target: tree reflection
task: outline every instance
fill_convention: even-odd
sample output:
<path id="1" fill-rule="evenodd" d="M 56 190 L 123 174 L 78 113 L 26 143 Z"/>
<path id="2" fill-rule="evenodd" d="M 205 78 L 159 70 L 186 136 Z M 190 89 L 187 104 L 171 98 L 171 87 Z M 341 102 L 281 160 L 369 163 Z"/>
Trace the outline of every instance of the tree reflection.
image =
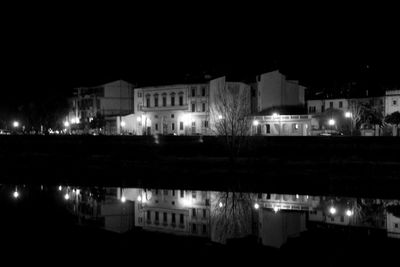
<path id="1" fill-rule="evenodd" d="M 245 237 L 252 234 L 253 216 L 252 204 L 254 199 L 251 193 L 235 192 L 212 192 L 211 213 L 211 238 L 213 242 L 225 243 L 228 239 Z"/>

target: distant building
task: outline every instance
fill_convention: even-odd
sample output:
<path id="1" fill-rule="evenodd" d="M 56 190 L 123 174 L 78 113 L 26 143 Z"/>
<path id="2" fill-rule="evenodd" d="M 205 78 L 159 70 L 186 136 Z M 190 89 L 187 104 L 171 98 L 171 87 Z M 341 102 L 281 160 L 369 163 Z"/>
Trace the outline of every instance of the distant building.
<path id="1" fill-rule="evenodd" d="M 323 113 L 328 109 L 335 109 L 344 111 L 344 112 L 349 110 L 349 106 L 350 104 L 348 99 L 345 99 L 341 98 L 339 99 L 327 99 L 311 100 L 307 100 L 307 109 L 309 114 L 318 114 Z"/>
<path id="2" fill-rule="evenodd" d="M 387 222 L 386 220 L 387 230 L 388 236 L 394 238 L 400 238 L 400 218 L 398 217 L 397 217 L 391 213 L 387 213 Z"/>
<path id="3" fill-rule="evenodd" d="M 304 86 L 300 85 L 298 81 L 286 80 L 286 77 L 277 70 L 271 72 L 265 73 L 257 76 L 256 83 L 256 90 L 255 94 L 257 105 L 255 112 L 258 112 L 275 107 L 288 106 L 301 106 L 305 104 L 304 94 L 306 89 Z"/>
<path id="4" fill-rule="evenodd" d="M 268 136 L 307 136 L 311 135 L 312 117 L 311 115 L 281 115 L 275 114 L 271 116 L 251 116 L 252 124 L 251 135 Z"/>
<path id="5" fill-rule="evenodd" d="M 179 84 L 175 85 L 171 85 L 135 88 L 134 91 L 134 103 L 133 114 L 120 118 L 125 124 L 125 129 L 129 132 L 139 135 L 150 134 L 175 135 L 184 135 L 207 134 L 208 130 L 209 100 L 209 84 Z"/>
<path id="6" fill-rule="evenodd" d="M 99 114 L 103 116 L 108 122 L 107 126 L 109 133 L 116 133 L 117 129 L 116 120 L 116 116 L 122 116 L 133 113 L 133 105 L 134 101 L 133 94 L 133 85 L 123 80 L 120 80 L 97 86 L 89 87 L 80 87 L 74 89 L 74 97 L 70 99 L 71 105 L 71 109 L 66 119 L 69 122 L 73 124 L 77 121 L 80 123 L 88 123 Z"/>
<path id="7" fill-rule="evenodd" d="M 215 134 L 212 124 L 222 114 L 217 114 L 217 110 L 216 105 L 220 105 L 216 96 L 217 92 L 223 88 L 248 92 L 248 100 L 250 100 L 250 86 L 240 82 L 234 82 L 226 81 L 226 77 L 222 77 L 210 81 L 209 83 L 191 84 L 183 84 L 134 88 L 134 113 L 120 118 L 124 122 L 126 131 L 139 135 L 147 134 L 150 135 L 158 134 L 167 135 L 211 135 Z M 248 103 L 248 112 L 250 115 L 250 102 Z"/>
<path id="8" fill-rule="evenodd" d="M 397 111 L 398 112 L 400 112 L 400 90 L 387 90 L 385 94 L 385 115 L 388 115 L 393 113 Z"/>

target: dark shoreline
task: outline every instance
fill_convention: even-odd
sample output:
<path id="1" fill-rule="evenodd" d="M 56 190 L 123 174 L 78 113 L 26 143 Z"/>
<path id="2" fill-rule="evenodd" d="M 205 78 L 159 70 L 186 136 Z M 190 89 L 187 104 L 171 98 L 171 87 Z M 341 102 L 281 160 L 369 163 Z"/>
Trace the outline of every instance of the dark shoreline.
<path id="1" fill-rule="evenodd" d="M 317 195 L 331 195 L 361 197 L 395 198 L 400 196 L 400 138 L 384 137 L 259 137 L 250 138 L 247 145 L 233 164 L 229 159 L 229 154 L 221 139 L 213 137 L 203 137 L 200 143 L 200 137 L 187 137 L 161 136 L 157 145 L 152 137 L 130 136 L 0 136 L 0 166 L 3 172 L 0 183 L 56 184 L 186 189 L 209 190 L 234 190 L 238 191 L 290 193 Z"/>

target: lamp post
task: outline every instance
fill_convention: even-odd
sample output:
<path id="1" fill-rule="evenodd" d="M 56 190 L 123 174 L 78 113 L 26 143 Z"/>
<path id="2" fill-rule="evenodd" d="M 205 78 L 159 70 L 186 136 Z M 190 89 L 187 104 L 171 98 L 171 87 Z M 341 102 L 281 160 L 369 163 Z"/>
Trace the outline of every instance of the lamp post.
<path id="1" fill-rule="evenodd" d="M 124 132 L 125 127 L 126 125 L 125 121 L 121 120 L 120 125 L 121 126 L 120 133 L 123 134 Z"/>
<path id="2" fill-rule="evenodd" d="M 350 125 L 351 137 L 353 134 L 353 124 L 352 113 L 348 111 L 348 112 L 345 113 L 345 117 L 350 119 Z"/>
<path id="3" fill-rule="evenodd" d="M 272 116 L 274 120 L 277 119 L 279 119 L 279 137 L 281 134 L 281 124 L 280 115 L 277 113 L 273 113 Z"/>
<path id="4" fill-rule="evenodd" d="M 253 136 L 255 131 L 256 136 L 258 133 L 257 132 L 258 124 L 259 126 L 259 121 L 257 120 L 253 120 L 253 125 L 252 129 L 255 129 L 253 133 L 253 135 L 252 133 Z"/>
<path id="5" fill-rule="evenodd" d="M 329 125 L 331 129 L 331 135 L 333 131 L 333 127 L 335 124 L 335 120 L 334 119 L 330 119 L 328 122 Z"/>

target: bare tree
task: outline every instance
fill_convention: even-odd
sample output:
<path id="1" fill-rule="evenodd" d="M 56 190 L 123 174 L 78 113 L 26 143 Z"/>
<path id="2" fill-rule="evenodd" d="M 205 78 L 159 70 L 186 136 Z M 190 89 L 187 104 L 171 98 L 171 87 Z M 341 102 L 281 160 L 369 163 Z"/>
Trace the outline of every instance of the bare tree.
<path id="1" fill-rule="evenodd" d="M 249 117 L 250 111 L 250 89 L 246 86 L 242 86 L 238 83 L 226 83 L 224 78 L 220 78 L 218 84 L 212 93 L 212 103 L 210 106 L 210 120 L 212 125 L 211 128 L 215 135 L 224 137 L 225 142 L 229 149 L 231 154 L 231 159 L 234 159 L 238 154 L 240 150 L 247 140 L 246 138 L 249 134 L 251 125 Z"/>
<path id="2" fill-rule="evenodd" d="M 356 101 L 351 101 L 349 105 L 349 110 L 351 114 L 351 124 L 352 130 L 353 130 L 357 129 L 361 120 L 364 109 L 363 105 Z"/>
<path id="3" fill-rule="evenodd" d="M 252 208 L 253 198 L 251 193 L 235 192 L 212 192 L 211 211 L 211 238 L 213 242 L 226 243 L 227 239 L 236 238 L 240 238 L 248 236 L 252 234 L 253 218 Z"/>

